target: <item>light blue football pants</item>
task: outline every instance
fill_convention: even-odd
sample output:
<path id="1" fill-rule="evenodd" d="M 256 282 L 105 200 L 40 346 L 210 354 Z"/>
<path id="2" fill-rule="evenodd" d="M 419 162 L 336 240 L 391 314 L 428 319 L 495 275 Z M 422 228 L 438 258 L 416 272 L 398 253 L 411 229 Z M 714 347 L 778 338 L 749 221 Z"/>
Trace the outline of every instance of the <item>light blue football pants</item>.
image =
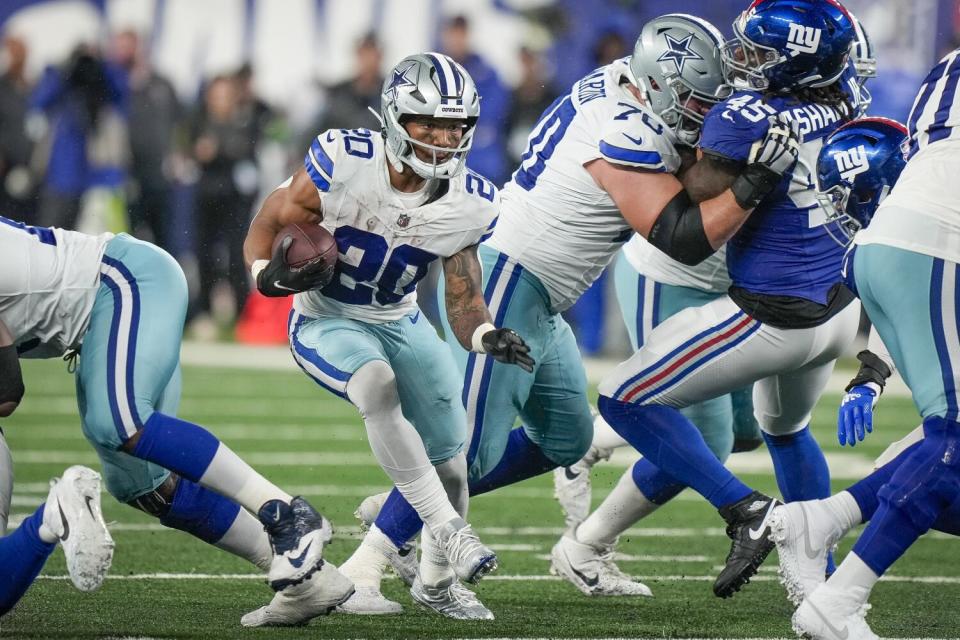
<path id="1" fill-rule="evenodd" d="M 485 297 L 496 326 L 513 329 L 525 340 L 536 363 L 532 375 L 515 365 L 501 363 L 486 355 L 465 351 L 457 341 L 447 322 L 445 313 L 440 313 L 446 339 L 463 374 L 462 400 L 466 408 L 469 443 L 467 457 L 472 482 L 484 478 L 502 459 L 511 432 L 519 418 L 526 434 L 548 459 L 560 466 L 568 466 L 579 460 L 587 451 L 592 440 L 593 422 L 587 397 L 587 380 L 573 331 L 560 314 L 551 312 L 548 294 L 539 279 L 513 259 L 481 244 L 478 253 L 482 262 Z M 443 281 L 441 277 L 437 299 L 443 300 Z"/>
<path id="2" fill-rule="evenodd" d="M 100 271 L 101 283 L 92 309 L 88 328 L 84 336 L 76 373 L 77 397 L 83 432 L 100 457 L 105 485 L 109 492 L 121 502 L 128 502 L 158 487 L 170 473 L 165 469 L 118 450 L 156 412 L 176 416 L 180 395 L 180 348 L 188 297 L 186 280 L 180 267 L 171 256 L 154 245 L 120 234 L 108 242 Z"/>
<path id="3" fill-rule="evenodd" d="M 347 386 L 353 374 L 363 365 L 374 360 L 385 361 L 394 372 L 402 412 L 418 432 L 431 462 L 436 465 L 450 459 L 462 450 L 466 436 L 466 418 L 460 399 L 460 375 L 450 351 L 431 325 L 419 311 L 396 321 L 378 324 L 343 318 L 312 318 L 292 310 L 288 326 L 291 350 L 297 363 L 310 378 L 339 397 L 347 399 Z"/>
<path id="4" fill-rule="evenodd" d="M 724 295 L 695 288 L 671 285 L 661 283 L 638 272 L 621 250 L 615 266 L 615 282 L 617 297 L 634 352 L 638 349 L 652 330 L 668 318 L 686 308 L 702 306 Z M 735 441 L 762 441 L 759 425 L 754 416 L 752 397 L 752 385 L 736 391 L 681 409 L 682 413 L 698 427 L 710 449 L 723 461 L 730 455 Z"/>

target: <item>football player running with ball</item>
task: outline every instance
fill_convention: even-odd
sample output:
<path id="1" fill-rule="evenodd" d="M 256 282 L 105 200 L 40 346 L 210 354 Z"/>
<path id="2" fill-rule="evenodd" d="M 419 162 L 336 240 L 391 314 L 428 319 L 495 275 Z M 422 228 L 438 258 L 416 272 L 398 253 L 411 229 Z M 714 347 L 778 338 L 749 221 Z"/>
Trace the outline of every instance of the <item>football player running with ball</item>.
<path id="1" fill-rule="evenodd" d="M 736 167 L 734 188 L 698 185 L 689 192 L 676 176 L 699 135 L 704 113 L 726 95 L 719 54 L 722 37 L 711 24 L 692 16 L 673 14 L 655 19 L 646 29 L 656 36 L 637 50 L 637 54 L 600 68 L 578 82 L 548 108 L 531 134 L 523 161 L 503 191 L 499 221 L 492 237 L 481 246 L 486 300 L 497 320 L 510 325 L 523 334 L 537 363 L 532 372 L 506 366 L 483 354 L 456 349 L 463 372 L 463 393 L 471 435 L 468 457 L 471 494 L 483 493 L 578 461 L 590 446 L 593 428 L 584 369 L 574 336 L 561 314 L 591 285 L 635 230 L 672 258 L 692 265 L 705 259 L 730 238 L 795 160 L 796 141 L 788 127 L 772 125 L 742 165 Z M 394 491 L 376 517 L 376 526 L 399 550 L 422 526 L 414 510 Z M 604 588 L 646 592 L 644 585 L 621 580 Z M 513 428 L 518 416 L 524 425 Z"/>
<path id="2" fill-rule="evenodd" d="M 416 600 L 433 608 L 470 609 L 473 595 L 458 581 L 475 582 L 497 567 L 496 554 L 481 542 L 464 519 L 467 511 L 466 416 L 460 397 L 462 380 L 450 350 L 416 306 L 416 286 L 434 262 L 442 259 L 447 294 L 446 306 L 451 335 L 464 350 L 486 355 L 511 368 L 530 371 L 534 364 L 522 339 L 498 318 L 496 327 L 484 301 L 477 245 L 490 235 L 498 215 L 499 195 L 493 184 L 464 167 L 480 112 L 480 99 L 469 73 L 449 57 L 432 52 L 405 57 L 388 74 L 381 97 L 381 132 L 362 129 L 324 131 L 313 141 L 301 169 L 269 196 L 250 227 L 244 250 L 261 293 L 273 296 L 298 291 L 289 321 L 290 348 L 297 363 L 319 385 L 356 406 L 363 418 L 373 453 L 395 486 L 426 524 L 423 542 L 423 566 L 411 592 Z M 331 282 L 323 283 L 323 262 L 295 268 L 285 263 L 283 243 L 271 258 L 271 246 L 282 227 L 292 223 L 321 225 L 335 237 L 340 256 Z M 400 609 L 379 594 L 379 574 L 369 577 L 362 552 L 346 563 L 342 571 L 357 583 L 356 601 L 384 612 Z"/>

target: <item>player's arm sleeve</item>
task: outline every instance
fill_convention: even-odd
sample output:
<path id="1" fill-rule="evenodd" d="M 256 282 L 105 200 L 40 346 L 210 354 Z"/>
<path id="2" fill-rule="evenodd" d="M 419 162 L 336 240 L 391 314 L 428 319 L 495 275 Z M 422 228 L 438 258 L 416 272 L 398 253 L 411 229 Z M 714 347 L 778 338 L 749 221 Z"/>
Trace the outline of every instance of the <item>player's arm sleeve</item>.
<path id="1" fill-rule="evenodd" d="M 614 119 L 605 124 L 598 141 L 596 157 L 601 158 L 614 165 L 655 172 L 674 172 L 680 167 L 680 157 L 666 136 L 657 132 L 637 116 L 620 120 Z"/>
<path id="2" fill-rule="evenodd" d="M 17 350 L 11 333 L 4 323 L 0 320 L 0 417 L 7 417 L 13 413 L 23 396 L 25 391 Z"/>
<path id="3" fill-rule="evenodd" d="M 747 163 L 752 145 L 765 136 L 769 125 L 768 116 L 776 112 L 764 104 L 759 97 L 745 106 L 730 99 L 713 107 L 705 118 L 700 143 L 700 149 L 704 155 L 733 162 Z M 736 99 L 742 103 L 742 97 Z"/>
<path id="4" fill-rule="evenodd" d="M 342 146 L 339 131 L 331 129 L 322 133 L 313 140 L 304 158 L 304 166 L 311 180 L 322 196 L 331 190 L 336 170 L 338 179 L 343 169 L 337 170 L 337 165 L 342 163 L 339 152 Z"/>

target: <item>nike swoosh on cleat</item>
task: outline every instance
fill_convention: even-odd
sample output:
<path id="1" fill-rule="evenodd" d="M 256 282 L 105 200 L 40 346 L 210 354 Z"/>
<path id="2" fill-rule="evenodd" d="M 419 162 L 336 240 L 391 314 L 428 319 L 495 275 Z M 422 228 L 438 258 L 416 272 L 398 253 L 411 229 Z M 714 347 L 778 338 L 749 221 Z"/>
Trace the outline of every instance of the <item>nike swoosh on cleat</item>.
<path id="1" fill-rule="evenodd" d="M 768 521 L 774 508 L 778 504 L 776 500 L 771 499 L 765 515 L 757 528 L 748 530 L 748 535 L 751 540 L 759 540 L 763 535 L 764 530 L 768 529 Z"/>
<path id="2" fill-rule="evenodd" d="M 579 477 L 580 473 L 572 473 L 572 467 L 565 467 L 564 470 L 565 477 L 569 480 L 574 480 Z"/>
<path id="3" fill-rule="evenodd" d="M 813 602 L 808 600 L 809 605 L 822 620 L 831 631 L 834 634 L 842 640 L 847 640 L 849 633 L 846 625 L 844 625 L 842 629 L 839 629 L 831 624 L 831 623 L 828 619 Z"/>
<path id="4" fill-rule="evenodd" d="M 804 539 L 805 553 L 808 559 L 815 559 L 819 556 L 819 551 L 814 549 L 811 544 L 808 521 L 806 514 L 806 510 L 802 503 L 800 505 L 801 510 L 802 524 L 804 533 L 803 537 Z"/>
<path id="5" fill-rule="evenodd" d="M 571 568 L 575 575 L 585 583 L 588 587 L 594 587 L 598 584 L 599 580 L 599 574 L 592 577 L 589 577 L 579 571 L 571 565 Z"/>
<path id="6" fill-rule="evenodd" d="M 59 537 L 61 541 L 66 541 L 70 534 L 70 528 L 69 523 L 58 501 L 58 508 L 64 529 L 63 534 Z"/>
<path id="7" fill-rule="evenodd" d="M 305 560 L 307 554 L 309 550 L 312 545 L 312 540 L 299 556 L 294 558 L 289 558 L 289 563 L 296 568 L 301 568 Z"/>
<path id="8" fill-rule="evenodd" d="M 85 500 L 87 508 L 92 517 L 96 518 L 96 517 L 92 509 L 92 505 L 91 504 L 93 500 L 93 496 L 85 496 Z"/>

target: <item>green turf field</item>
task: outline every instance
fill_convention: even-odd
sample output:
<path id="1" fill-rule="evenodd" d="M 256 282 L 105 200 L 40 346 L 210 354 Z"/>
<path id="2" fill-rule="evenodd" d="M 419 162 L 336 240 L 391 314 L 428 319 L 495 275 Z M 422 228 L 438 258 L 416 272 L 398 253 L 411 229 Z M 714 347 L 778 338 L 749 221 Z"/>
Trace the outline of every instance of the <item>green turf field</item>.
<path id="1" fill-rule="evenodd" d="M 478 587 L 480 598 L 495 612 L 496 621 L 470 624 L 452 622 L 414 607 L 397 579 L 385 581 L 386 595 L 405 604 L 404 615 L 375 618 L 332 615 L 303 629 L 246 630 L 239 626 L 240 615 L 269 601 L 270 591 L 251 566 L 180 533 L 163 529 L 150 518 L 104 496 L 104 510 L 118 545 L 110 577 L 99 592 L 82 595 L 66 581 L 62 552 L 55 552 L 43 575 L 14 611 L 0 621 L 0 638 L 145 637 L 184 638 L 293 637 L 374 638 L 525 637 L 790 637 L 790 607 L 775 577 L 775 553 L 752 584 L 730 601 L 717 600 L 709 589 L 728 548 L 718 515 L 690 491 L 628 533 L 620 546 L 622 569 L 642 578 L 654 590 L 654 599 L 589 598 L 549 575 L 546 555 L 561 532 L 562 518 L 547 475 L 472 501 L 470 519 L 485 541 L 499 551 L 501 570 Z M 300 373 L 186 368 L 181 416 L 207 426 L 262 472 L 292 493 L 303 493 L 334 522 L 338 533 L 327 554 L 336 564 L 343 561 L 357 543 L 357 527 L 352 512 L 363 496 L 386 489 L 386 479 L 369 453 L 361 423 L 351 406 L 315 386 Z M 47 480 L 72 463 L 98 464 L 80 432 L 74 402 L 73 381 L 60 362 L 25 364 L 28 395 L 15 417 L 3 423 L 13 452 L 17 479 L 12 517 L 18 521 L 44 499 Z M 960 540 L 934 533 L 923 538 L 876 588 L 868 621 L 884 637 L 953 637 L 960 622 Z M 917 418 L 909 399 L 885 397 L 874 434 L 851 452 L 839 449 L 833 429 L 837 395 L 827 395 L 813 420 L 815 431 L 835 470 L 853 476 L 890 443 L 917 425 Z M 595 504 L 622 474 L 625 458 L 597 468 L 594 474 Z M 760 490 L 776 491 L 771 473 L 753 473 L 742 476 Z M 854 540 L 850 536 L 840 548 L 845 553 Z M 837 479 L 837 490 L 850 481 Z M 748 460 L 762 461 L 764 451 Z"/>

